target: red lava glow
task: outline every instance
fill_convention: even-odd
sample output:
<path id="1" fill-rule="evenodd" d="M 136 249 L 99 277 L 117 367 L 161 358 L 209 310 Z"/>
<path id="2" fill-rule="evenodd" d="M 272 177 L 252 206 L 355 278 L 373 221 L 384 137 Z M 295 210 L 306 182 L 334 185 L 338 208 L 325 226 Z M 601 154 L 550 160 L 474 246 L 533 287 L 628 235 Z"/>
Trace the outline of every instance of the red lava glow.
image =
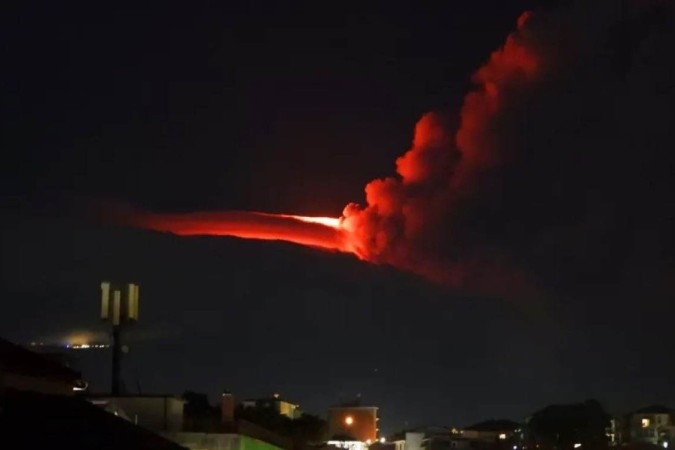
<path id="1" fill-rule="evenodd" d="M 143 213 L 135 217 L 135 223 L 141 227 L 157 231 L 168 232 L 182 236 L 229 236 L 249 239 L 272 240 L 279 240 L 329 250 L 345 252 L 353 252 L 349 243 L 348 235 L 341 227 L 340 218 L 302 216 L 253 212 L 228 211 L 230 212 L 201 212 L 182 214 Z"/>
<path id="2" fill-rule="evenodd" d="M 281 240 L 328 250 L 352 253 L 362 260 L 378 264 L 388 264 L 441 282 L 459 286 L 469 284 L 486 285 L 485 279 L 512 279 L 512 271 L 507 264 L 486 263 L 468 249 L 447 259 L 447 247 L 441 245 L 453 233 L 453 222 L 446 222 L 446 216 L 462 216 L 456 207 L 471 197 L 475 184 L 482 180 L 487 171 L 501 163 L 499 128 L 510 104 L 518 100 L 541 71 L 541 62 L 527 30 L 530 14 L 525 12 L 518 20 L 518 28 L 508 36 L 503 46 L 491 54 L 486 63 L 473 74 L 474 88 L 466 96 L 459 115 L 459 123 L 449 126 L 440 115 L 433 113 L 425 114 L 417 124 L 412 147 L 396 161 L 396 175 L 371 181 L 365 188 L 365 204 L 348 203 L 340 218 L 249 212 L 210 212 L 183 214 L 141 214 L 135 218 L 136 224 L 146 228 L 182 235 L 209 235 L 268 240 Z M 462 244 L 461 236 L 451 238 Z"/>
<path id="3" fill-rule="evenodd" d="M 295 219 L 303 222 L 310 223 L 320 224 L 329 227 L 337 229 L 341 229 L 341 220 L 340 218 L 313 216 L 287 215 L 281 215 L 275 215 L 278 217 L 283 217 Z M 263 214 L 262 212 L 258 214 Z"/>

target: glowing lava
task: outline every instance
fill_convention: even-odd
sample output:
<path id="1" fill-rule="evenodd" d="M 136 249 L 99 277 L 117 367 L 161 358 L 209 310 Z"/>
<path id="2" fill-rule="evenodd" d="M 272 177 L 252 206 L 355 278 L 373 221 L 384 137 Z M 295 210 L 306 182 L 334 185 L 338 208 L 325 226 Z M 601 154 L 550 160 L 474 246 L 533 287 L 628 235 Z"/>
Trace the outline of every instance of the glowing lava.
<path id="1" fill-rule="evenodd" d="M 448 123 L 441 114 L 430 113 L 423 116 L 416 126 L 412 147 L 396 161 L 396 175 L 370 182 L 365 189 L 365 204 L 348 203 L 340 218 L 245 212 L 203 212 L 184 214 L 142 213 L 131 220 L 142 227 L 184 236 L 193 235 L 231 236 L 241 238 L 284 241 L 330 250 L 352 253 L 362 260 L 380 264 L 387 264 L 422 275 L 434 280 L 458 286 L 469 284 L 481 286 L 509 284 L 496 280 L 517 278 L 508 263 L 493 263 L 493 256 L 483 256 L 481 248 L 477 253 L 456 234 L 461 229 L 462 206 L 471 203 L 476 189 L 501 162 L 502 127 L 510 122 L 503 117 L 511 113 L 510 105 L 517 102 L 539 74 L 540 62 L 526 26 L 531 16 L 526 12 L 518 21 L 517 30 L 510 34 L 505 42 L 474 75 L 475 88 L 468 93 L 460 112 L 458 125 Z"/>
<path id="2" fill-rule="evenodd" d="M 302 216 L 296 215 L 276 215 L 282 217 L 292 218 L 303 222 L 320 224 L 329 227 L 337 229 L 341 229 L 341 218 L 325 217 Z"/>
<path id="3" fill-rule="evenodd" d="M 339 218 L 303 216 L 252 212 L 228 211 L 230 212 L 201 212 L 182 214 L 143 213 L 135 219 L 137 225 L 158 231 L 168 232 L 182 236 L 208 235 L 213 236 L 229 236 L 241 238 L 267 240 L 278 240 L 325 249 L 344 252 L 352 252 L 348 234 L 343 229 Z"/>

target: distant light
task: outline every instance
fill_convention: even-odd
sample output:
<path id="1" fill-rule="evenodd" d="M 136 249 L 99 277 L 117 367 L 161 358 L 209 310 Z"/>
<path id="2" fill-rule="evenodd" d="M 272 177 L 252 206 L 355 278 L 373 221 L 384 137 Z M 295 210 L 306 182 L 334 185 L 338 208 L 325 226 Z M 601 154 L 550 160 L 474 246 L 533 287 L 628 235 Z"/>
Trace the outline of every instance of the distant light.
<path id="1" fill-rule="evenodd" d="M 369 446 L 370 445 L 372 441 L 369 439 L 368 438 L 366 442 Z"/>
<path id="2" fill-rule="evenodd" d="M 386 441 L 385 437 L 381 437 L 380 439 L 380 443 L 385 443 Z"/>
<path id="3" fill-rule="evenodd" d="M 498 438 L 501 440 L 505 440 L 506 438 L 506 434 L 504 433 L 500 433 L 502 434 L 499 434 Z"/>
<path id="4" fill-rule="evenodd" d="M 517 450 L 517 445 L 514 445 L 513 448 L 513 450 Z"/>
<path id="5" fill-rule="evenodd" d="M 664 448 L 668 448 L 669 444 L 666 440 L 665 442 L 662 443 L 664 444 L 662 444 Z"/>
<path id="6" fill-rule="evenodd" d="M 575 449 L 580 447 L 583 445 L 580 443 L 575 443 L 574 446 Z"/>
<path id="7" fill-rule="evenodd" d="M 650 425 L 650 420 L 646 418 L 644 418 L 641 420 L 641 424 L 642 428 L 648 428 Z"/>
<path id="8" fill-rule="evenodd" d="M 344 421 L 347 426 L 351 426 L 354 422 L 354 420 L 352 416 L 349 416 L 345 417 Z"/>

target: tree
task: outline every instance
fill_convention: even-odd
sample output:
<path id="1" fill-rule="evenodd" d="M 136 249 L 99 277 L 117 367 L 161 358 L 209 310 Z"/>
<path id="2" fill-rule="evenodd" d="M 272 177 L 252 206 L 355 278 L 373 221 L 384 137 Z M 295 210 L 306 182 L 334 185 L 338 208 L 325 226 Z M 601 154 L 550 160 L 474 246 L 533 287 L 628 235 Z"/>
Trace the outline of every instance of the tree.
<path id="1" fill-rule="evenodd" d="M 607 441 L 605 433 L 606 428 L 609 424 L 610 417 L 604 410 L 600 403 L 595 400 L 588 400 L 582 403 L 562 405 L 551 405 L 533 414 L 526 427 L 527 443 L 528 447 L 539 445 L 545 448 L 556 449 L 574 449 L 576 444 L 581 444 L 581 450 L 600 449 L 607 447 Z"/>

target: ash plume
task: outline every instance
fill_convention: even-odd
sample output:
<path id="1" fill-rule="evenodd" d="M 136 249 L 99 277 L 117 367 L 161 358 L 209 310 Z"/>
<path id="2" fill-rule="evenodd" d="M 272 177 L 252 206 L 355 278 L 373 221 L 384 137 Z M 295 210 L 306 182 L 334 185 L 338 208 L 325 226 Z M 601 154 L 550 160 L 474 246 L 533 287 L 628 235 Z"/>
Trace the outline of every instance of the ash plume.
<path id="1" fill-rule="evenodd" d="M 137 212 L 116 214 L 133 218 L 129 223 L 181 235 L 204 234 L 290 241 L 298 244 L 352 253 L 365 261 L 393 266 L 460 289 L 496 295 L 526 298 L 544 292 L 591 291 L 608 286 L 672 291 L 675 253 L 673 201 L 670 192 L 675 192 L 672 119 L 675 115 L 675 42 L 673 1 L 577 2 L 554 10 L 526 12 L 517 19 L 517 28 L 472 76 L 475 87 L 466 95 L 458 115 L 437 112 L 424 115 L 416 125 L 412 146 L 396 162 L 396 175 L 367 183 L 364 205 L 348 204 L 339 219 L 241 212 L 173 214 Z"/>
<path id="2" fill-rule="evenodd" d="M 667 123 L 675 116 L 672 2 L 580 2 L 552 11 L 525 13 L 517 20 L 517 28 L 473 76 L 475 87 L 465 98 L 458 119 L 434 112 L 423 116 L 416 125 L 413 146 L 396 161 L 396 176 L 375 180 L 365 187 L 365 205 L 349 204 L 344 211 L 343 225 L 353 236 L 356 253 L 367 261 L 390 264 L 460 288 L 503 293 L 533 292 L 538 284 L 566 288 L 583 283 L 604 284 L 623 278 L 640 263 L 634 252 L 673 252 L 672 227 L 673 209 L 668 193 L 673 190 L 673 127 Z M 649 260 L 671 274 L 672 268 L 651 254 Z"/>

